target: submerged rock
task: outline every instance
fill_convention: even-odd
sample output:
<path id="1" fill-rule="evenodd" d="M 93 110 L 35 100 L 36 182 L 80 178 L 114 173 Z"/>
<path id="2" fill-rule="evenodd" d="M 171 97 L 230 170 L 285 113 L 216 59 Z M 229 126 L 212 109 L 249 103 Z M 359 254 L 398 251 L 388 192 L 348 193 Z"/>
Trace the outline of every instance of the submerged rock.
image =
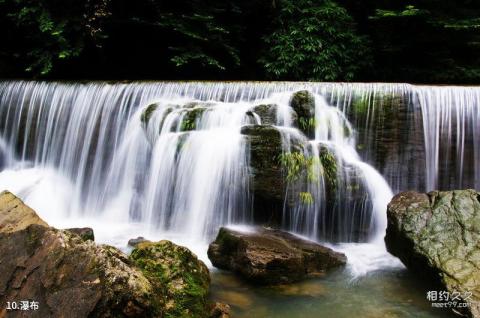
<path id="1" fill-rule="evenodd" d="M 403 263 L 415 273 L 423 277 L 428 277 L 440 282 L 451 293 L 458 292 L 463 299 L 470 304 L 467 314 L 474 317 L 480 317 L 480 193 L 473 190 L 459 190 L 442 192 L 436 191 L 428 193 L 406 192 L 396 195 L 388 206 L 388 226 L 385 240 L 388 250 L 394 255 L 400 258 Z"/>
<path id="2" fill-rule="evenodd" d="M 169 241 L 154 242 L 141 242 L 132 252 L 130 256 L 132 263 L 139 267 L 143 273 L 149 280 L 158 294 L 163 296 L 163 301 L 165 305 L 165 317 L 206 317 L 209 315 L 207 302 L 210 282 L 210 278 L 208 269 L 203 262 L 199 260 L 190 250 L 184 247 L 176 245 Z"/>
<path id="3" fill-rule="evenodd" d="M 221 228 L 215 241 L 210 244 L 208 251 L 208 255 L 214 266 L 223 269 L 235 271 L 245 279 L 256 284 L 281 284 L 290 283 L 321 274 L 330 269 L 346 264 L 346 256 L 313 242 L 305 240 L 286 232 L 263 228 L 257 228 L 251 232 L 241 232 L 226 228 Z"/>
<path id="4" fill-rule="evenodd" d="M 86 228 L 74 228 L 66 229 L 66 231 L 73 233 L 80 236 L 84 241 L 90 240 L 93 241 L 95 240 L 94 236 L 94 232 L 92 228 L 84 227 Z"/>

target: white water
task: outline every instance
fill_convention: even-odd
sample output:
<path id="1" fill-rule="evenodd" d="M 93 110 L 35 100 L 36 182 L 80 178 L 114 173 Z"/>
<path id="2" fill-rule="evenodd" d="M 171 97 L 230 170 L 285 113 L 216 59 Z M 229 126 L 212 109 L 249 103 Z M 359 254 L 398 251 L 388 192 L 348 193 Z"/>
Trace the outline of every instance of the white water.
<path id="1" fill-rule="evenodd" d="M 316 123 L 315 138 L 306 143 L 305 154 L 318 156 L 318 145 L 324 145 L 333 152 L 340 168 L 339 175 L 348 187 L 347 170 L 355 170 L 368 194 L 368 203 L 360 208 L 360 219 L 371 228 L 370 243 L 349 243 L 335 246 L 347 254 L 352 273 L 359 275 L 387 266 L 399 266 L 398 262 L 386 253 L 383 240 L 386 223 L 385 208 L 392 195 L 389 185 L 377 170 L 363 160 L 357 152 L 356 127 L 347 118 L 352 99 L 360 97 L 369 100 L 364 128 L 367 132 L 374 131 L 372 117 L 385 106 L 375 104 L 377 95 L 402 95 L 411 102 L 410 110 L 422 118 L 425 152 L 426 181 L 414 179 L 420 190 L 436 188 L 442 180 L 442 187 L 480 187 L 480 89 L 470 88 L 417 87 L 408 85 L 377 84 L 252 83 L 139 83 L 110 85 L 105 83 L 73 84 L 22 82 L 0 82 L 0 149 L 5 167 L 0 174 L 0 189 L 8 189 L 22 198 L 53 226 L 64 227 L 93 226 L 98 241 L 125 248 L 127 239 L 141 235 L 151 239 L 170 239 L 189 247 L 206 261 L 206 246 L 220 225 L 250 224 L 252 219 L 249 190 L 249 164 L 245 137 L 240 134 L 242 125 L 258 123 L 259 117 L 250 118 L 246 113 L 258 104 L 273 103 L 278 105 L 276 125 L 286 140 L 303 138 L 293 126 L 289 101 L 292 91 L 308 89 L 316 94 Z M 331 230 L 331 224 L 322 221 L 325 217 L 323 178 L 319 178 L 307 187 L 316 199 L 313 207 L 298 206 L 290 230 L 314 238 Z M 348 239 L 353 228 L 349 206 L 344 205 L 333 225 Z M 184 131 L 182 124 L 191 108 L 190 102 L 198 103 L 192 108 L 205 108 L 202 114 L 189 123 L 194 131 Z M 141 121 L 141 115 L 146 106 L 155 102 L 157 107 L 146 127 Z M 455 149 L 455 159 L 441 154 L 445 143 Z M 453 173 L 442 171 L 441 165 L 447 165 L 454 159 L 456 169 Z M 408 182 L 397 176 L 395 190 Z M 462 171 L 473 171 L 469 177 L 462 178 Z M 386 172 L 391 173 L 396 167 L 387 167 Z M 347 196 L 351 192 L 344 190 L 340 195 Z M 367 145 L 367 159 L 371 145 Z"/>

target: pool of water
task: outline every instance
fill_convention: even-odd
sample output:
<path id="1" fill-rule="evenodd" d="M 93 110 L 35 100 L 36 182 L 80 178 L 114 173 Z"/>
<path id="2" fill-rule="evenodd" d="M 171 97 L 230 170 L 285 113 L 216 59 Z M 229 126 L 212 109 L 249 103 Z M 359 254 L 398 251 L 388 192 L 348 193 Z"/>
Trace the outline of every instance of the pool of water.
<path id="1" fill-rule="evenodd" d="M 243 282 L 231 273 L 213 269 L 212 274 L 211 296 L 212 300 L 228 303 L 232 310 L 232 318 L 261 318 L 265 317 L 286 318 L 307 318 L 330 317 L 341 318 L 346 317 L 371 318 L 430 317 L 435 318 L 457 317 L 445 309 L 432 308 L 426 296 L 428 290 L 442 290 L 437 286 L 430 285 L 411 275 L 405 268 L 393 268 L 386 270 L 380 270 L 353 279 L 347 268 L 328 273 L 325 276 L 290 285 L 271 287 L 256 287 Z"/>

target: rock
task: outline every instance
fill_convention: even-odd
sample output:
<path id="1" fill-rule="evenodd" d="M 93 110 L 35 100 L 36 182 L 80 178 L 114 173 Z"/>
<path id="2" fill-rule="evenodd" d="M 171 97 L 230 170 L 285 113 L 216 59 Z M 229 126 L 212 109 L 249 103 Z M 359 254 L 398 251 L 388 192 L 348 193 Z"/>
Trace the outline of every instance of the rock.
<path id="1" fill-rule="evenodd" d="M 158 300 L 162 298 L 157 295 L 149 282 L 140 271 L 130 266 L 127 256 L 115 248 L 108 246 L 96 246 L 92 240 L 84 241 L 78 235 L 36 224 L 32 224 L 26 228 L 15 232 L 0 234 L 0 261 L 2 268 L 0 279 L 0 303 L 15 300 L 34 300 L 39 302 L 38 317 L 64 317 L 67 311 L 69 317 L 161 317 L 162 305 Z M 5 313 L 0 312 L 0 317 Z"/>
<path id="2" fill-rule="evenodd" d="M 73 233 L 80 236 L 84 241 L 90 240 L 92 241 L 96 240 L 94 238 L 94 232 L 92 228 L 84 227 L 86 228 L 74 228 L 66 229 L 66 231 Z"/>
<path id="3" fill-rule="evenodd" d="M 302 90 L 294 93 L 291 98 L 290 103 L 291 106 L 298 116 L 298 123 L 299 129 L 303 131 L 307 137 L 313 137 L 315 133 L 315 96 L 310 92 L 306 90 Z"/>
<path id="4" fill-rule="evenodd" d="M 159 105 L 155 103 L 148 105 L 143 111 L 140 118 L 141 122 L 145 125 L 147 125 L 151 117 Z"/>
<path id="5" fill-rule="evenodd" d="M 319 275 L 332 268 L 346 264 L 346 257 L 342 254 L 310 241 L 305 240 L 286 232 L 257 227 L 253 232 L 241 232 L 225 228 L 221 228 L 215 241 L 209 245 L 208 255 L 214 266 L 219 268 L 236 272 L 251 283 L 269 285 L 290 283 L 304 279 L 308 277 Z"/>
<path id="6" fill-rule="evenodd" d="M 247 136 L 249 146 L 252 187 L 252 192 L 254 200 L 255 222 L 263 224 L 266 223 L 276 225 L 280 224 L 282 217 L 283 205 L 286 188 L 286 183 L 284 179 L 279 157 L 282 153 L 282 140 L 279 132 L 274 126 L 254 125 L 250 125 L 242 127 L 241 133 Z"/>
<path id="7" fill-rule="evenodd" d="M 388 206 L 388 225 L 385 240 L 388 250 L 394 255 L 400 258 L 406 266 L 421 277 L 427 277 L 439 282 L 451 293 L 458 292 L 465 296 L 467 292 L 472 294 L 471 298 L 466 296 L 464 300 L 470 304 L 467 314 L 474 317 L 480 317 L 480 244 L 480 193 L 473 190 L 459 190 L 442 192 L 434 191 L 427 194 L 414 192 L 406 192 L 396 195 Z"/>
<path id="8" fill-rule="evenodd" d="M 208 269 L 191 251 L 184 247 L 176 245 L 168 241 L 154 242 L 156 243 L 146 242 L 140 243 L 132 252 L 130 256 L 131 262 L 140 268 L 144 275 L 149 279 L 157 293 L 164 295 L 165 311 L 165 317 L 206 317 L 209 315 L 207 302 L 210 282 L 210 278 Z"/>
<path id="9" fill-rule="evenodd" d="M 11 233 L 17 231 L 22 230 L 33 224 L 48 226 L 48 224 L 41 219 L 33 210 L 24 204 L 21 200 L 11 193 L 7 191 L 5 191 L 0 194 L 0 233 Z"/>
<path id="10" fill-rule="evenodd" d="M 223 303 L 217 302 L 211 305 L 210 313 L 209 317 L 212 318 L 229 318 L 231 309 L 229 305 Z"/>
<path id="11" fill-rule="evenodd" d="M 11 193 L 5 192 L 0 195 L 0 269 L 0 303 L 26 300 L 38 302 L 38 309 L 32 317 L 145 317 L 208 317 L 211 309 L 207 304 L 208 290 L 210 281 L 208 268 L 187 249 L 166 241 L 155 243 L 141 242 L 130 257 L 113 247 L 106 245 L 97 245 L 91 240 L 81 236 L 86 233 L 94 235 L 87 229 L 57 230 L 49 226 L 39 218 L 33 210 L 26 206 Z M 25 316 L 23 311 L 8 312 L 9 317 Z M 0 318 L 8 315 L 3 305 L 0 309 Z"/>
<path id="12" fill-rule="evenodd" d="M 147 242 L 152 242 L 142 237 L 141 236 L 134 239 L 130 239 L 128 242 L 128 245 L 132 247 L 137 247 L 140 243 Z"/>
<path id="13" fill-rule="evenodd" d="M 253 107 L 253 111 L 260 117 L 262 126 L 263 125 L 276 125 L 277 123 L 277 116 L 278 106 L 274 104 L 264 104 Z"/>

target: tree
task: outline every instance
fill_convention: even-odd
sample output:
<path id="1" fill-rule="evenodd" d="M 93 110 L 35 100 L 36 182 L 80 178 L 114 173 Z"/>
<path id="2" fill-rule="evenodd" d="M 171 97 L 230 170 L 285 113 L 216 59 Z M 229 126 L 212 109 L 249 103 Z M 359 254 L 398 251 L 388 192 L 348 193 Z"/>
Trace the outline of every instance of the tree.
<path id="1" fill-rule="evenodd" d="M 367 47 L 368 42 L 365 37 L 357 34 L 355 23 L 346 10 L 330 0 L 315 1 L 311 0 L 279 0 L 278 5 L 278 10 L 273 29 L 271 33 L 264 37 L 266 49 L 264 55 L 260 60 L 269 77 L 292 80 L 324 80 L 328 81 L 343 80 L 352 80 L 369 64 L 370 60 Z"/>

